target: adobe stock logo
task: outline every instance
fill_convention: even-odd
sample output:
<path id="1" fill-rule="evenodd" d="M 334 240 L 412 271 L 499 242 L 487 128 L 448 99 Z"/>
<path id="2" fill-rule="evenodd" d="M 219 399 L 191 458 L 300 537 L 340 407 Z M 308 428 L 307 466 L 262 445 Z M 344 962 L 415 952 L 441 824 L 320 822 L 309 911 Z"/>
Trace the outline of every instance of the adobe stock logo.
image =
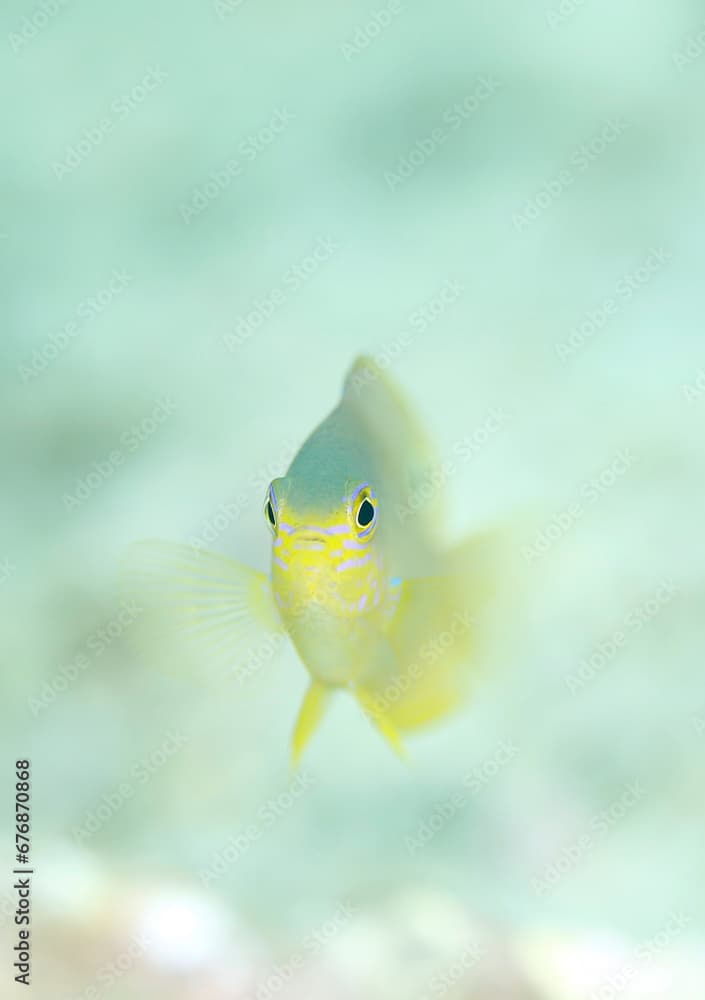
<path id="1" fill-rule="evenodd" d="M 28 15 L 23 18 L 18 30 L 10 32 L 8 36 L 9 45 L 14 54 L 18 54 L 35 38 L 45 29 L 61 10 L 67 6 L 69 0 L 42 0 Z"/>
<path id="2" fill-rule="evenodd" d="M 398 159 L 394 170 L 384 172 L 384 178 L 391 192 L 399 189 L 431 159 L 453 134 L 463 127 L 500 89 L 500 81 L 493 76 L 483 75 L 476 80 L 471 90 L 460 99 L 444 110 L 437 126 L 424 136 L 418 139 L 406 153 Z"/>
<path id="3" fill-rule="evenodd" d="M 602 157 L 620 138 L 630 128 L 630 122 L 619 116 L 613 116 L 602 123 L 599 131 L 571 152 L 566 163 L 538 188 L 533 195 L 526 200 L 519 211 L 514 213 L 512 222 L 516 231 L 521 232 L 527 229 L 558 201 L 562 198 L 566 191 Z"/>
<path id="4" fill-rule="evenodd" d="M 52 169 L 56 178 L 61 181 L 65 176 L 78 168 L 103 142 L 107 136 L 113 132 L 117 124 L 132 114 L 147 98 L 151 93 L 160 88 L 169 77 L 162 67 L 150 66 L 143 75 L 130 89 L 115 96 L 109 107 L 100 120 L 85 128 L 76 140 L 64 148 L 63 155 L 53 159 Z"/>
<path id="5" fill-rule="evenodd" d="M 270 148 L 287 129 L 297 116 L 286 106 L 274 109 L 266 123 L 240 140 L 232 155 L 226 160 L 212 169 L 207 177 L 191 189 L 179 206 L 179 213 L 184 224 L 190 225 L 192 221 L 202 215 L 230 186 L 234 180 L 242 176 L 247 166 L 252 163 L 266 150 Z"/>
<path id="6" fill-rule="evenodd" d="M 371 45 L 391 24 L 404 8 L 402 0 L 391 0 L 387 6 L 374 10 L 364 24 L 358 25 L 351 39 L 341 44 L 340 49 L 346 61 L 351 62 Z"/>
<path id="7" fill-rule="evenodd" d="M 340 244 L 329 237 L 319 237 L 315 245 L 310 248 L 307 253 L 290 265 L 277 282 L 261 297 L 252 300 L 247 311 L 239 316 L 232 329 L 224 334 L 222 338 L 224 344 L 231 351 L 235 351 L 266 325 L 267 321 L 272 317 L 317 274 L 321 267 L 329 261 L 340 248 Z"/>
<path id="8" fill-rule="evenodd" d="M 510 763 L 516 759 L 519 753 L 519 747 L 511 740 L 502 740 L 489 756 L 470 769 L 463 777 L 460 786 L 443 800 L 436 802 L 433 809 L 417 827 L 413 833 L 406 836 L 404 841 L 411 857 L 424 848 L 458 815 L 468 806 L 471 798 L 477 795 L 492 781 L 498 777 Z"/>
<path id="9" fill-rule="evenodd" d="M 644 799 L 646 792 L 641 782 L 637 780 L 625 786 L 619 796 L 613 800 L 602 810 L 592 816 L 581 834 L 571 842 L 563 845 L 550 861 L 545 864 L 532 880 L 532 887 L 535 893 L 542 898 L 557 888 L 564 878 L 579 869 L 595 849 L 615 828 L 624 823 L 637 805 Z"/>
<path id="10" fill-rule="evenodd" d="M 40 346 L 34 348 L 30 357 L 25 359 L 18 367 L 19 374 L 23 383 L 27 384 L 46 371 L 57 358 L 67 349 L 89 324 L 119 299 L 134 280 L 134 275 L 121 268 L 115 268 L 105 283 L 91 294 L 82 299 L 75 307 L 71 316 L 59 329 L 51 332 Z"/>

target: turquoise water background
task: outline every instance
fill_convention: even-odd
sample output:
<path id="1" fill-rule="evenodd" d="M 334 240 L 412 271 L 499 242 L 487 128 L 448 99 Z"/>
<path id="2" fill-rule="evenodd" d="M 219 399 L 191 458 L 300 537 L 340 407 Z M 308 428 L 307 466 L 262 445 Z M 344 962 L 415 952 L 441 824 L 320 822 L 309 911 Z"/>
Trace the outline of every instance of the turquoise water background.
<path id="1" fill-rule="evenodd" d="M 705 737 L 703 536 L 705 383 L 703 250 L 705 33 L 702 5 L 692 2 L 424 4 L 124 3 L 47 2 L 6 4 L 0 17 L 6 116 L 0 225 L 4 314 L 1 375 L 3 457 L 1 580 L 3 609 L 2 760 L 30 755 L 34 764 L 35 990 L 51 999 L 83 996 L 144 925 L 155 933 L 100 996 L 250 997 L 279 968 L 279 997 L 587 997 L 621 973 L 620 997 L 703 996 Z M 339 699 L 310 746 L 303 785 L 290 786 L 289 738 L 307 676 L 290 648 L 263 660 L 247 679 L 170 678 L 134 651 L 114 583 L 125 546 L 142 537 L 200 540 L 261 570 L 268 566 L 270 537 L 262 516 L 264 489 L 338 399 L 345 371 L 361 351 L 374 355 L 405 389 L 438 445 L 449 503 L 437 513 L 448 543 L 489 523 L 538 517 L 516 550 L 516 573 L 530 582 L 524 600 L 505 614 L 507 647 L 481 675 L 469 711 L 414 739 L 409 770 L 394 758 L 350 701 Z M 460 960 L 463 974 L 453 985 L 430 981 Z M 329 920 L 325 947 L 301 944 Z M 14 940 L 5 904 L 1 941 Z M 663 932 L 668 942 L 652 952 L 643 945 Z M 485 959 L 466 959 L 480 941 Z"/>

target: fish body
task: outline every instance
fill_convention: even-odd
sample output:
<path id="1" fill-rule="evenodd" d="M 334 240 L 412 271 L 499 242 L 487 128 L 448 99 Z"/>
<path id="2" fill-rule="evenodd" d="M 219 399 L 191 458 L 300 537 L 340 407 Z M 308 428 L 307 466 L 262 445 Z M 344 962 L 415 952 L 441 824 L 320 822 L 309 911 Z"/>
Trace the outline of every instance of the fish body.
<path id="1" fill-rule="evenodd" d="M 236 659 L 257 634 L 288 634 L 311 680 L 294 732 L 293 749 L 297 761 L 324 711 L 331 691 L 342 688 L 354 694 L 365 713 L 398 752 L 404 752 L 400 733 L 440 717 L 460 703 L 467 689 L 468 665 L 475 642 L 473 610 L 487 584 L 487 556 L 477 539 L 446 553 L 438 541 L 443 502 L 437 491 L 410 516 L 410 501 L 439 465 L 417 420 L 395 386 L 371 359 L 361 356 L 349 371 L 338 406 L 307 438 L 284 475 L 272 481 L 265 498 L 264 514 L 272 534 L 271 572 L 269 577 L 224 557 L 163 543 L 141 543 L 128 575 L 143 604 L 158 604 L 212 651 Z"/>

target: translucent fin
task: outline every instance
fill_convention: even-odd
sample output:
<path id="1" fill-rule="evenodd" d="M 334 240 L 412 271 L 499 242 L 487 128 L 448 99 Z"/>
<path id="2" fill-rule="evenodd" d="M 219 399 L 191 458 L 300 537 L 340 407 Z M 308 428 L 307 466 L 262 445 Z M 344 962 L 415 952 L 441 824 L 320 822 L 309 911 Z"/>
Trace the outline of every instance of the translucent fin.
<path id="1" fill-rule="evenodd" d="M 328 700 L 329 692 L 324 686 L 316 681 L 312 681 L 304 697 L 295 726 L 292 743 L 292 764 L 295 768 L 300 761 L 305 748 L 323 716 Z"/>
<path id="2" fill-rule="evenodd" d="M 397 726 L 404 729 L 413 728 L 435 720 L 457 708 L 466 698 L 469 686 L 474 627 L 472 606 L 452 577 L 436 576 L 403 583 L 399 607 L 388 637 L 396 655 L 399 673 L 397 677 L 389 679 L 382 697 L 388 715 Z"/>
<path id="3" fill-rule="evenodd" d="M 504 554 L 507 539 L 503 532 L 488 532 L 470 539 L 443 557 L 443 572 L 432 576 L 403 582 L 400 601 L 387 633 L 396 664 L 393 675 L 387 670 L 376 675 L 373 690 L 377 704 L 393 724 L 402 730 L 415 728 L 440 718 L 462 705 L 470 694 L 471 684 L 489 653 L 489 643 L 495 628 L 494 615 L 500 605 L 503 613 L 507 611 L 507 603 L 498 600 L 502 589 L 500 577 L 508 565 Z"/>
<path id="4" fill-rule="evenodd" d="M 407 754 L 396 726 L 388 714 L 384 710 L 373 693 L 363 687 L 355 686 L 355 694 L 362 710 L 383 736 L 397 755 L 403 760 L 407 760 Z"/>
<path id="5" fill-rule="evenodd" d="M 185 545 L 162 541 L 144 541 L 129 547 L 121 571 L 121 589 L 125 598 L 133 601 L 141 610 L 137 620 L 137 636 L 139 643 L 167 673 L 182 672 L 196 665 L 198 671 L 215 669 L 220 673 L 233 672 L 242 679 L 255 672 L 272 657 L 283 634 L 283 629 L 271 591 L 269 580 L 265 575 L 226 557 Z"/>

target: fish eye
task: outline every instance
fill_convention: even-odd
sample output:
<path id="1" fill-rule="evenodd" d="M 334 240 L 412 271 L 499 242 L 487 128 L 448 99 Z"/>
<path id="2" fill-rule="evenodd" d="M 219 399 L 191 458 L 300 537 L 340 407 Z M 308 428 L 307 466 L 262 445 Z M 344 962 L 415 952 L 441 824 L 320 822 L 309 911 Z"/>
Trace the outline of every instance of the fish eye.
<path id="1" fill-rule="evenodd" d="M 265 502 L 264 509 L 265 517 L 273 531 L 276 529 L 277 522 L 275 505 L 272 498 L 271 486 Z"/>
<path id="2" fill-rule="evenodd" d="M 367 527 L 372 521 L 375 515 L 375 509 L 370 499 L 368 498 L 364 498 L 358 509 L 356 520 L 357 526 L 361 528 Z"/>
<path id="3" fill-rule="evenodd" d="M 360 538 L 368 537 L 375 528 L 377 517 L 377 503 L 375 495 L 368 485 L 364 484 L 353 498 L 351 511 L 354 523 Z"/>

